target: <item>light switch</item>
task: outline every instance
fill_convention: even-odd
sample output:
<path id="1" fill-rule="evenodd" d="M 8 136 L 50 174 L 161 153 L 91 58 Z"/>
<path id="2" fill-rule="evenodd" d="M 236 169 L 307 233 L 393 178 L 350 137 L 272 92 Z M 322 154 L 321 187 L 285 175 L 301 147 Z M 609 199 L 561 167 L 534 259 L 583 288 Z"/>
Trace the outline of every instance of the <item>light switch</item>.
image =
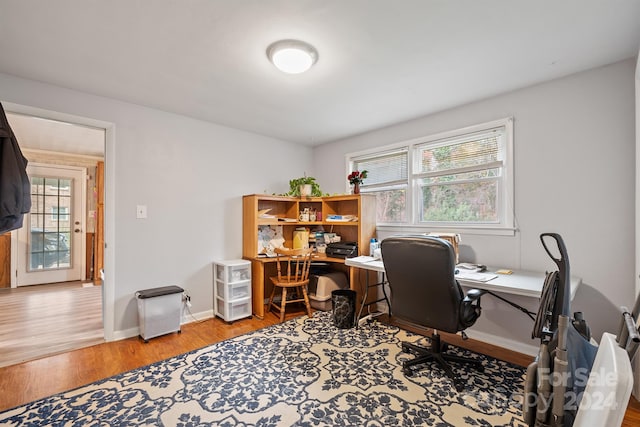
<path id="1" fill-rule="evenodd" d="M 147 206 L 145 205 L 137 205 L 136 212 L 136 218 L 140 219 L 144 219 L 147 218 Z"/>

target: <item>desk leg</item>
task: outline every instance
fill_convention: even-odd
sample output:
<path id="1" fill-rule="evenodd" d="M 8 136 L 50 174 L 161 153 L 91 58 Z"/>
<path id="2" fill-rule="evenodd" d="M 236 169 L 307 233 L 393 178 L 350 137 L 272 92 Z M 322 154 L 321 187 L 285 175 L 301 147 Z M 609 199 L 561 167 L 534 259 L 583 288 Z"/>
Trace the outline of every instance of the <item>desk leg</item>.
<path id="1" fill-rule="evenodd" d="M 359 282 L 360 276 L 360 269 L 352 266 L 348 266 L 349 270 L 349 279 L 350 289 L 356 291 L 356 305 L 360 305 L 362 302 L 361 298 L 362 296 L 362 290 Z"/>
<path id="2" fill-rule="evenodd" d="M 265 271 L 264 267 L 264 263 L 252 261 L 252 298 L 253 314 L 260 319 L 264 319 L 264 275 Z"/>
<path id="3" fill-rule="evenodd" d="M 364 308 L 367 303 L 368 296 L 370 285 L 369 271 L 365 271 L 366 279 L 364 294 L 362 298 L 360 306 L 356 320 L 356 330 L 359 326 L 359 322 L 362 317 L 362 313 Z"/>
<path id="4" fill-rule="evenodd" d="M 350 289 L 353 290 L 357 291 L 356 286 L 356 268 L 352 266 L 349 266 L 349 279 Z"/>
<path id="5" fill-rule="evenodd" d="M 356 328 L 359 326 L 359 321 L 363 318 L 362 314 L 366 305 L 368 311 L 366 316 L 372 317 L 373 316 L 377 316 L 383 314 L 380 310 L 372 314 L 369 308 L 372 305 L 376 305 L 380 302 L 386 302 L 389 316 L 391 313 L 391 305 L 385 289 L 386 280 L 385 273 L 382 273 L 382 280 L 378 281 L 378 273 L 366 270 L 363 270 L 366 275 L 366 282 L 363 296 L 361 300 L 360 307 L 357 318 L 358 322 Z M 380 291 L 376 290 L 375 299 L 371 301 L 369 299 L 369 289 L 375 287 L 376 289 L 379 285 L 382 289 L 382 297 L 380 297 Z M 375 273 L 375 283 L 371 284 L 371 275 Z"/>

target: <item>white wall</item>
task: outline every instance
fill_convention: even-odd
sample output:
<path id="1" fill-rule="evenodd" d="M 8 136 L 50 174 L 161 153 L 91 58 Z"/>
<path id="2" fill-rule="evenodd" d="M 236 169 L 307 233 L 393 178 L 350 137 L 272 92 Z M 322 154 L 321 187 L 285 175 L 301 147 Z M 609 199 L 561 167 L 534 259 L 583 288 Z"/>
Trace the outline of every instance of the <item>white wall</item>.
<path id="1" fill-rule="evenodd" d="M 635 261 L 635 266 L 636 298 L 640 298 L 640 167 L 640 76 L 640 53 L 636 62 L 635 76 L 635 88 L 636 140 L 636 158 L 635 156 L 636 165 L 635 216 L 636 231 L 635 252 L 636 256 Z M 636 353 L 633 366 L 635 382 L 634 381 L 633 396 L 640 401 L 640 353 Z M 627 305 L 629 309 L 633 310 L 633 304 L 629 303 Z"/>
<path id="2" fill-rule="evenodd" d="M 636 155 L 635 159 L 636 165 L 636 187 L 635 196 L 636 234 L 636 244 L 635 248 L 636 252 L 636 267 L 635 271 L 636 291 L 636 295 L 640 295 L 640 51 L 639 54 L 636 65 L 635 76 L 635 112 L 636 148 Z M 638 384 L 640 391 L 640 384 Z"/>
<path id="3" fill-rule="evenodd" d="M 465 258 L 495 266 L 543 271 L 557 269 L 538 241 L 541 232 L 559 232 L 563 237 L 568 249 L 572 273 L 584 279 L 572 306 L 574 312 L 581 309 L 598 339 L 604 330 L 617 332 L 618 320 L 617 307 L 632 300 L 634 293 L 635 176 L 634 121 L 634 76 L 635 58 L 618 63 L 569 76 L 329 144 L 314 148 L 315 174 L 325 192 L 344 192 L 346 175 L 344 158 L 345 154 L 510 116 L 514 116 L 515 166 L 515 209 L 519 230 L 514 237 L 496 236 L 462 235 L 463 253 Z M 484 313 L 480 321 L 469 331 L 469 335 L 501 337 L 520 342 L 525 347 L 538 344 L 530 339 L 532 324 L 524 315 L 488 297 L 483 298 Z M 526 299 L 518 301 L 537 311 L 537 299 Z"/>
<path id="4" fill-rule="evenodd" d="M 194 313 L 206 312 L 212 309 L 211 261 L 241 256 L 241 194 L 288 191 L 288 179 L 311 171 L 325 192 L 345 192 L 344 154 L 509 116 L 515 117 L 515 160 L 516 214 L 520 231 L 513 237 L 463 235 L 463 254 L 487 264 L 544 271 L 555 268 L 539 244 L 538 233 L 549 231 L 560 232 L 567 243 L 573 273 L 585 280 L 573 303 L 573 310 L 583 310 L 596 336 L 617 327 L 618 317 L 615 307 L 633 300 L 634 280 L 634 173 L 635 152 L 634 147 L 634 59 L 559 79 L 319 147 L 308 148 L 156 110 L 0 74 L 1 101 L 95 119 L 112 124 L 108 131 L 107 164 L 107 277 L 104 291 L 115 306 L 107 308 L 114 336 L 130 334 L 137 324 L 135 290 L 175 283 L 191 292 Z M 470 332 L 519 341 L 525 346 L 536 344 L 529 339 L 532 324 L 524 315 L 485 297 L 483 317 Z M 135 220 L 135 205 L 147 204 L 149 219 Z M 518 301 L 536 309 L 536 301 Z"/>
<path id="5" fill-rule="evenodd" d="M 161 111 L 0 74 L 0 101 L 94 119 L 112 124 L 109 131 L 106 155 L 106 241 L 107 245 L 105 293 L 108 303 L 105 328 L 109 339 L 135 334 L 138 322 L 135 292 L 140 289 L 175 284 L 184 288 L 190 293 L 193 313 L 212 313 L 212 260 L 238 258 L 242 253 L 242 195 L 256 193 L 282 193 L 288 191 L 288 180 L 311 170 L 311 149 L 293 144 Z M 140 203 L 148 206 L 148 220 L 135 219 L 136 207 Z"/>

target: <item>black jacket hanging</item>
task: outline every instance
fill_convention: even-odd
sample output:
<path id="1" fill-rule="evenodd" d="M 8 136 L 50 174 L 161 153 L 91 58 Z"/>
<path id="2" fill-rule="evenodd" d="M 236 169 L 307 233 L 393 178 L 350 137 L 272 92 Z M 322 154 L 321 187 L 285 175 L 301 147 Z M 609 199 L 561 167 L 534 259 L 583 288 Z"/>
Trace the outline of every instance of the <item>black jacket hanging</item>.
<path id="1" fill-rule="evenodd" d="M 22 154 L 16 138 L 9 124 L 3 108 L 0 103 L 0 234 L 22 227 L 24 214 L 29 212 L 31 207 L 30 182 L 26 172 L 27 160 Z"/>

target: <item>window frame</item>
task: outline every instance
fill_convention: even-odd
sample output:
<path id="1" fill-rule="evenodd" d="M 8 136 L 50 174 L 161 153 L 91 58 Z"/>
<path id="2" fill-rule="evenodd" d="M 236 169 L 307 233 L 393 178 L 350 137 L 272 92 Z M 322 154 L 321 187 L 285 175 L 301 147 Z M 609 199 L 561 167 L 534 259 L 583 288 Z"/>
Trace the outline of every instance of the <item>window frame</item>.
<path id="1" fill-rule="evenodd" d="M 407 162 L 407 182 L 399 185 L 406 185 L 406 221 L 401 223 L 376 223 L 378 230 L 396 232 L 404 231 L 409 232 L 435 231 L 440 232 L 463 232 L 471 234 L 514 235 L 516 230 L 515 219 L 514 154 L 513 116 L 505 118 L 430 135 L 355 153 L 349 153 L 345 155 L 347 173 L 353 171 L 356 163 L 383 156 L 406 148 Z M 497 128 L 504 128 L 504 137 L 498 152 L 502 163 L 501 170 L 501 176 L 498 180 L 497 203 L 498 220 L 494 222 L 467 223 L 463 222 L 438 222 L 420 221 L 420 187 L 418 183 L 426 175 L 418 170 L 417 156 L 419 147 L 424 147 L 430 145 L 437 145 L 448 139 L 461 138 L 482 132 L 486 132 Z M 390 185 L 383 184 L 367 185 L 365 180 L 364 184 L 360 186 L 361 193 L 374 192 Z M 347 191 L 349 186 L 347 182 Z"/>

